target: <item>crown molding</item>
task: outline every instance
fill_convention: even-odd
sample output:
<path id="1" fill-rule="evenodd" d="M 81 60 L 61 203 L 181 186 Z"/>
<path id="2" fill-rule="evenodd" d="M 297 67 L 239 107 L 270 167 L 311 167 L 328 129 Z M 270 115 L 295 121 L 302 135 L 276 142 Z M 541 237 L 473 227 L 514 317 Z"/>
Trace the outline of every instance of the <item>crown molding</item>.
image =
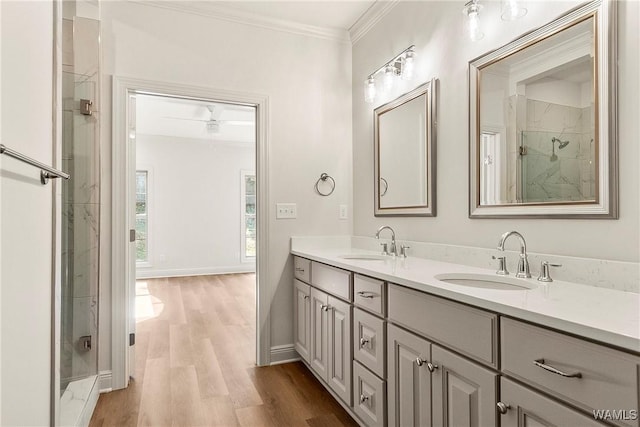
<path id="1" fill-rule="evenodd" d="M 350 27 L 349 32 L 352 44 L 355 44 L 367 33 L 386 15 L 395 7 L 400 0 L 392 0 L 384 1 L 378 0 Z"/>
<path id="2" fill-rule="evenodd" d="M 217 2 L 201 2 L 197 5 L 190 3 L 177 1 L 155 0 L 126 0 L 130 2 L 147 6 L 151 6 L 171 10 L 242 24 L 299 35 L 336 41 L 346 43 L 350 42 L 349 32 L 345 30 L 309 25 L 281 19 L 269 17 L 222 5 Z"/>

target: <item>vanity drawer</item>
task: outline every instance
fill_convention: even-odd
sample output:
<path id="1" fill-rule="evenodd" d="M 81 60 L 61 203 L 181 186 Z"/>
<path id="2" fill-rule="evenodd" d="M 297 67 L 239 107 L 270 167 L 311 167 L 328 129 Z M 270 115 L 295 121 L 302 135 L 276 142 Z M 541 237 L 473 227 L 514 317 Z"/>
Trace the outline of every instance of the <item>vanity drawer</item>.
<path id="1" fill-rule="evenodd" d="M 385 340 L 385 321 L 360 309 L 356 308 L 354 311 L 354 321 L 353 325 L 354 331 L 353 336 L 354 358 L 380 377 L 384 377 L 385 361 L 385 351 L 386 347 Z"/>
<path id="2" fill-rule="evenodd" d="M 497 328 L 498 322 L 495 314 L 393 284 L 388 285 L 388 317 L 394 323 L 401 324 L 433 340 L 441 343 L 471 358 L 497 368 Z"/>
<path id="3" fill-rule="evenodd" d="M 379 280 L 356 274 L 354 276 L 354 301 L 355 305 L 377 314 L 384 316 L 385 312 L 384 282 Z"/>
<path id="4" fill-rule="evenodd" d="M 294 256 L 294 274 L 295 278 L 304 282 L 310 283 L 311 273 L 311 261 L 307 259 Z"/>
<path id="5" fill-rule="evenodd" d="M 537 387 L 548 393 L 559 397 L 590 412 L 594 409 L 627 410 L 638 409 L 638 370 L 640 366 L 640 357 L 559 333 L 504 317 L 501 321 L 501 349 L 502 371 Z M 621 421 L 621 425 L 639 426 L 638 420 Z M 578 374 L 581 377 L 565 377 L 560 372 L 567 375 Z M 556 368 L 557 372 L 547 370 Z"/>
<path id="6" fill-rule="evenodd" d="M 383 427 L 386 419 L 385 409 L 386 397 L 385 382 L 370 372 L 356 361 L 354 361 L 353 366 L 354 383 L 353 392 L 354 412 L 370 427 L 378 426 Z"/>
<path id="7" fill-rule="evenodd" d="M 312 262 L 312 272 L 311 279 L 314 286 L 327 292 L 337 297 L 347 301 L 351 301 L 351 272 L 315 262 Z"/>

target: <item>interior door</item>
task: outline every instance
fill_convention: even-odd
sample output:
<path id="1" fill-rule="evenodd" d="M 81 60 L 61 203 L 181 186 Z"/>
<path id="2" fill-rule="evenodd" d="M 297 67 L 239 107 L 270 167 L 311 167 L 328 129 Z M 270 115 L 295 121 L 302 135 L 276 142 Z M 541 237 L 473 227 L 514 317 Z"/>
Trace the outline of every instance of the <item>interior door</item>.
<path id="1" fill-rule="evenodd" d="M 135 309 L 136 293 L 136 176 L 136 141 L 135 137 L 136 127 L 136 101 L 135 94 L 129 94 L 128 99 L 128 118 L 127 123 L 128 129 L 127 154 L 127 210 L 129 241 L 128 239 L 127 252 L 128 266 L 126 287 L 128 292 L 127 305 L 127 321 L 129 336 L 128 349 L 126 361 L 126 370 L 131 378 L 135 378 L 135 343 L 136 321 Z"/>

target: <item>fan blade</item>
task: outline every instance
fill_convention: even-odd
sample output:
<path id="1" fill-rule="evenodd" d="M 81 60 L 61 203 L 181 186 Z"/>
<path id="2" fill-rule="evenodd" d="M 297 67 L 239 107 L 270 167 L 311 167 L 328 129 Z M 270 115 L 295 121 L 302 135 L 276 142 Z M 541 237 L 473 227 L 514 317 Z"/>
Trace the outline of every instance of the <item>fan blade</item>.
<path id="1" fill-rule="evenodd" d="M 161 118 L 175 120 L 191 121 L 206 122 L 204 123 L 209 122 L 209 120 L 199 119 L 184 118 L 178 117 L 174 117 L 164 116 Z"/>
<path id="2" fill-rule="evenodd" d="M 253 121 L 235 120 L 218 120 L 218 123 L 229 125 L 242 126 L 251 126 L 255 125 Z"/>

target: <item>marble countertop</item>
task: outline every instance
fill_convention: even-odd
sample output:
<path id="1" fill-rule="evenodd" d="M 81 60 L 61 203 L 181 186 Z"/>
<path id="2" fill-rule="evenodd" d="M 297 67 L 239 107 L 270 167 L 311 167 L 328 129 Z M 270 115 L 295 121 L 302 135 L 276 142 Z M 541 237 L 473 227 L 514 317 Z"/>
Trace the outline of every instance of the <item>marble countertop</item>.
<path id="1" fill-rule="evenodd" d="M 326 248 L 292 247 L 291 253 L 309 259 L 457 301 L 577 335 L 625 349 L 640 353 L 640 294 L 596 287 L 555 280 L 550 283 L 539 282 L 534 278 L 524 280 L 534 288 L 523 290 L 501 290 L 471 287 L 446 283 L 436 279 L 437 275 L 451 273 L 488 274 L 500 278 L 491 270 L 415 257 L 401 258 L 389 256 L 382 260 L 370 260 L 348 259 L 341 257 L 350 254 L 380 254 L 370 251 L 347 248 Z"/>

